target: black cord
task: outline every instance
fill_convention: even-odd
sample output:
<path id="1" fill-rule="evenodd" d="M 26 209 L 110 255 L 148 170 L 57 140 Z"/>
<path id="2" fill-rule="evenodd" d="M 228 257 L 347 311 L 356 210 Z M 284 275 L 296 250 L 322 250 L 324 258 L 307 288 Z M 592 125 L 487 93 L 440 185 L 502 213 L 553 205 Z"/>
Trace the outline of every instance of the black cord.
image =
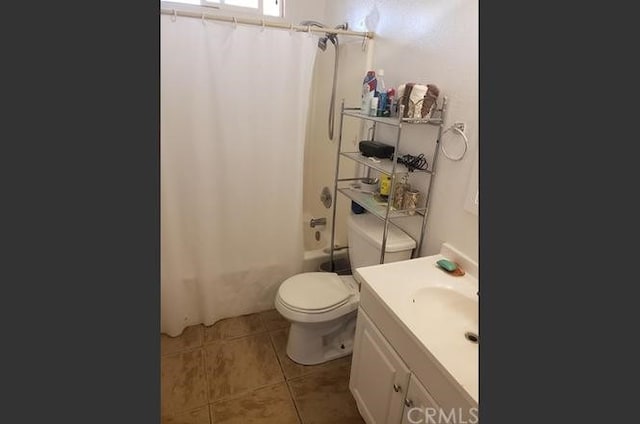
<path id="1" fill-rule="evenodd" d="M 397 162 L 403 164 L 408 168 L 409 172 L 413 172 L 415 170 L 427 170 L 428 166 L 427 162 L 423 154 L 419 154 L 418 157 L 407 154 L 397 158 Z"/>

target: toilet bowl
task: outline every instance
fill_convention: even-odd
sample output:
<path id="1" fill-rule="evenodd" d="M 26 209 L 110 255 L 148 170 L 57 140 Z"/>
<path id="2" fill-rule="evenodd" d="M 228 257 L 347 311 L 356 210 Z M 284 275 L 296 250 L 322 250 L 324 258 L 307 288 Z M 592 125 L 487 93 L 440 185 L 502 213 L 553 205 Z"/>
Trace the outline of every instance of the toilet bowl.
<path id="1" fill-rule="evenodd" d="M 279 313 L 290 322 L 286 353 L 295 362 L 306 365 L 320 364 L 352 353 L 359 298 L 359 286 L 351 275 L 343 276 L 330 272 L 307 272 L 292 276 L 281 284 L 276 295 L 275 306 Z M 363 214 L 350 214 L 348 220 L 348 232 L 349 256 L 352 270 L 364 266 L 379 264 L 384 226 L 383 221 L 368 213 Z M 409 259 L 416 245 L 413 239 L 397 228 L 389 226 L 385 254 L 385 263 Z"/>
<path id="2" fill-rule="evenodd" d="M 310 272 L 295 275 L 282 283 L 276 296 L 275 306 L 279 313 L 291 323 L 286 350 L 288 356 L 295 362 L 306 365 L 322 363 L 351 353 L 356 314 L 359 302 L 358 285 L 352 276 L 340 276 L 336 273 L 318 272 Z"/>

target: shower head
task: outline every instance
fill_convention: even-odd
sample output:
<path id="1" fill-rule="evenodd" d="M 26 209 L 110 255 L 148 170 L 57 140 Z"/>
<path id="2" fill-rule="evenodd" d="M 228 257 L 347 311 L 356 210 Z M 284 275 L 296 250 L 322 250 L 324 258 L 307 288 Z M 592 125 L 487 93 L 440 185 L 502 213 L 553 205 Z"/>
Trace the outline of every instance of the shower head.
<path id="1" fill-rule="evenodd" d="M 324 36 L 320 37 L 318 41 L 318 46 L 322 51 L 326 51 L 327 45 L 327 41 L 331 41 L 335 48 L 333 80 L 329 110 L 328 125 L 329 140 L 333 140 L 334 122 L 335 115 L 334 111 L 335 107 L 336 78 L 337 78 L 339 51 L 339 42 L 337 34 L 334 32 L 326 32 Z M 332 29 L 319 22 L 307 20 L 300 23 L 300 26 L 313 26 L 329 30 Z M 335 29 L 344 30 L 348 30 L 348 22 L 335 27 Z"/>
<path id="2" fill-rule="evenodd" d="M 337 36 L 334 34 L 327 34 L 326 36 L 322 37 L 318 40 L 318 46 L 322 51 L 326 51 L 327 45 L 327 41 L 331 41 L 331 43 L 335 46 L 337 45 L 338 39 L 337 41 Z"/>
<path id="3" fill-rule="evenodd" d="M 321 37 L 318 41 L 318 46 L 322 51 L 326 51 L 328 39 L 336 47 L 338 40 L 336 34 L 330 33 L 326 33 L 324 37 Z M 313 26 L 321 28 L 328 28 L 327 26 L 317 21 L 308 20 L 300 22 L 300 26 Z M 335 29 L 348 30 L 348 23 L 346 22 L 343 24 L 341 24 L 335 27 Z"/>
<path id="4" fill-rule="evenodd" d="M 327 26 L 317 21 L 307 20 L 304 21 L 300 22 L 301 27 L 302 26 L 313 26 L 321 28 L 327 28 Z M 328 34 L 327 35 L 327 36 L 321 37 L 318 41 L 318 46 L 322 51 L 326 51 L 327 46 Z"/>
<path id="5" fill-rule="evenodd" d="M 326 51 L 328 37 L 324 36 L 326 37 L 321 37 L 318 41 L 318 46 L 322 51 Z"/>

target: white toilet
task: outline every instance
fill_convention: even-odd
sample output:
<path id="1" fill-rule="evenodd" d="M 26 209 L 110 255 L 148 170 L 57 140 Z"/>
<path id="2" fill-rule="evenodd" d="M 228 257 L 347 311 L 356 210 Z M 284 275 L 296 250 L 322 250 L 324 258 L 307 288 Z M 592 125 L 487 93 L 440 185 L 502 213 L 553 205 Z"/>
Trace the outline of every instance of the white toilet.
<path id="1" fill-rule="evenodd" d="M 291 322 L 286 351 L 288 356 L 295 362 L 306 365 L 318 364 L 347 355 L 352 352 L 357 310 L 359 302 L 359 288 L 352 276 L 340 276 L 336 273 L 320 272 L 307 272 L 290 277 L 279 286 L 274 305 L 281 315 Z M 348 252 L 352 271 L 359 267 L 379 264 L 384 222 L 369 213 L 362 214 L 350 214 L 348 218 Z M 416 246 L 415 241 L 404 232 L 390 225 L 388 229 L 385 258 L 384 262 L 387 263 L 410 259 L 412 251 Z"/>

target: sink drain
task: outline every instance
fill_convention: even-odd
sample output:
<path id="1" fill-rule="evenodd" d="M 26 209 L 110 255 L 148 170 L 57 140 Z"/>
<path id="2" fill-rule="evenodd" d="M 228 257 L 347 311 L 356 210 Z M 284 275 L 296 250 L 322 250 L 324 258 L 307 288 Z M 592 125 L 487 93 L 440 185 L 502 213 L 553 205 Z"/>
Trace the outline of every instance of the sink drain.
<path id="1" fill-rule="evenodd" d="M 470 332 L 466 332 L 465 334 L 465 338 L 473 343 L 477 344 L 479 342 L 479 338 L 477 334 Z"/>

